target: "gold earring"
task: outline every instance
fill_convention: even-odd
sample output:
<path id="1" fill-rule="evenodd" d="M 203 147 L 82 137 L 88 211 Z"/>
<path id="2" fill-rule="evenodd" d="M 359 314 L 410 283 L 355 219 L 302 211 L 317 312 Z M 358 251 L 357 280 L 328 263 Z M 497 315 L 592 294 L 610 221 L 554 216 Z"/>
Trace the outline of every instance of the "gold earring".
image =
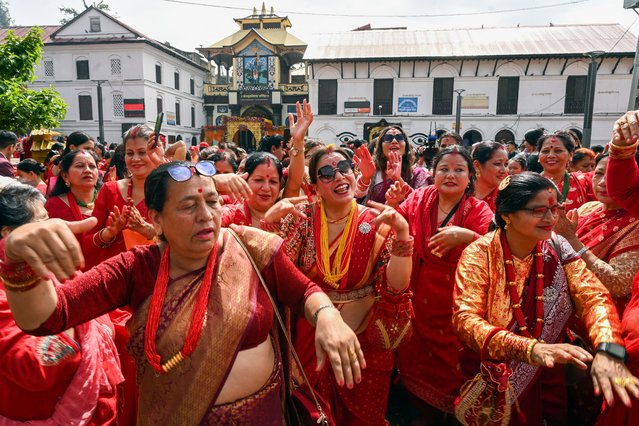
<path id="1" fill-rule="evenodd" d="M 67 181 L 65 181 L 65 185 L 66 187 L 70 187 L 70 183 Z"/>
<path id="2" fill-rule="evenodd" d="M 481 177 L 481 173 L 479 169 L 477 169 L 476 173 L 476 177 L 479 178 Z"/>
<path id="3" fill-rule="evenodd" d="M 504 230 L 507 230 L 511 222 L 508 220 L 507 219 L 505 226 L 504 225 Z"/>

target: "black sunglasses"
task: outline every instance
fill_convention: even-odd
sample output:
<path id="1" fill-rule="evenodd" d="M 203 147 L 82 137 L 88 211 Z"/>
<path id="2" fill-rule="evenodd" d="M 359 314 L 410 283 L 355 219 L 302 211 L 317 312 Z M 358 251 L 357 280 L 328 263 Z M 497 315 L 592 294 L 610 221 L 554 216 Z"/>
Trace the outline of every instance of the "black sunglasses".
<path id="1" fill-rule="evenodd" d="M 179 182 L 187 181 L 196 173 L 202 176 L 210 177 L 216 174 L 216 168 L 214 163 L 210 161 L 202 161 L 190 166 L 178 164 L 168 168 L 168 174 L 174 181 Z"/>
<path id="2" fill-rule="evenodd" d="M 317 174 L 318 177 L 322 182 L 327 183 L 331 182 L 335 180 L 337 171 L 338 171 L 344 176 L 349 175 L 353 173 L 353 167 L 352 163 L 348 160 L 343 160 L 338 162 L 336 168 L 329 166 L 324 166 L 318 169 Z"/>
<path id="3" fill-rule="evenodd" d="M 390 143 L 394 140 L 393 139 L 397 141 L 398 142 L 403 142 L 406 140 L 403 134 L 399 133 L 394 135 L 389 133 L 386 133 L 382 139 L 383 143 Z"/>

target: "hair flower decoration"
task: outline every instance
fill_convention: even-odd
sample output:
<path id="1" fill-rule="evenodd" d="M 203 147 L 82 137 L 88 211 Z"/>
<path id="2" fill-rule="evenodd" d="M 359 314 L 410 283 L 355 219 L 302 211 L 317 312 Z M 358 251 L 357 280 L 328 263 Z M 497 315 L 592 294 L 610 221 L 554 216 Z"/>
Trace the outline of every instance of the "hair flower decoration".
<path id="1" fill-rule="evenodd" d="M 511 179 L 511 176 L 506 176 L 501 182 L 498 188 L 499 191 L 502 191 L 507 188 L 510 183 Z"/>

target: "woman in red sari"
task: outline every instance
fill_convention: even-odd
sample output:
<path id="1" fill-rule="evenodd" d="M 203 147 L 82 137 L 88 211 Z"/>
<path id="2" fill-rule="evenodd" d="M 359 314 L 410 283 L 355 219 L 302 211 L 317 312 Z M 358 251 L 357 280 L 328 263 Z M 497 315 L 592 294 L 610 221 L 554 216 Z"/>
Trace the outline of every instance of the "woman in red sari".
<path id="1" fill-rule="evenodd" d="M 596 200 L 592 191 L 592 185 L 588 176 L 580 172 L 569 173 L 568 168 L 572 155 L 575 149 L 571 136 L 563 130 L 552 134 L 547 134 L 540 137 L 537 143 L 539 154 L 539 162 L 543 168 L 542 176 L 546 177 L 555 183 L 560 192 L 560 196 L 559 200 L 564 206 L 567 211 L 576 209 L 587 202 Z"/>
<path id="2" fill-rule="evenodd" d="M 227 229 L 221 229 L 219 197 L 211 174 L 214 170 L 211 163 L 172 162 L 162 165 L 152 172 L 145 185 L 145 194 L 154 228 L 163 240 L 159 245 L 140 246 L 114 257 L 78 276 L 74 273 L 82 264 L 82 256 L 70 228 L 90 229 L 96 218 L 70 224 L 57 219 L 25 225 L 14 230 L 6 242 L 6 262 L 0 262 L 0 275 L 4 281 L 11 311 L 17 324 L 32 334 L 44 335 L 58 333 L 118 307 L 128 305 L 134 313 L 129 325 L 132 336 L 129 349 L 137 361 L 140 394 L 138 425 L 178 424 L 182 425 L 263 424 L 278 426 L 283 423 L 281 358 L 272 334 L 274 309 L 255 271 L 260 271 L 273 298 L 306 317 L 314 325 L 317 362 L 321 368 L 329 359 L 338 381 L 352 387 L 366 363 L 356 337 L 317 286 L 297 270 L 285 253 L 280 237 L 249 227 L 236 227 L 237 238 Z M 58 255 L 51 259 L 49 241 L 58 241 Z M 68 280 L 64 285 L 54 286 L 55 279 Z M 254 271 L 249 256 L 255 261 Z"/>
<path id="3" fill-rule="evenodd" d="M 610 157 L 607 170 L 607 192 L 613 200 L 635 217 L 639 216 L 639 169 L 636 162 L 637 148 L 639 137 L 639 111 L 630 111 L 615 122 L 612 139 L 610 145 Z M 639 377 L 639 280 L 634 280 L 631 299 L 624 312 L 622 319 L 623 338 L 628 358 L 627 365 L 634 375 Z M 606 407 L 599 419 L 598 426 L 633 426 L 639 423 L 639 404 L 634 404 L 629 408 L 620 404 Z"/>
<path id="4" fill-rule="evenodd" d="M 138 125 L 128 130 L 123 137 L 126 167 L 129 173 L 129 177 L 116 181 L 105 183 L 99 192 L 95 204 L 92 215 L 98 219 L 96 227 L 85 235 L 82 244 L 83 252 L 87 259 L 87 266 L 91 267 L 138 244 L 147 244 L 156 236 L 152 226 L 148 220 L 147 209 L 144 197 L 144 184 L 147 176 L 160 164 L 164 161 L 164 152 L 160 144 L 154 147 L 155 136 L 152 129 L 145 125 Z"/>
<path id="5" fill-rule="evenodd" d="M 495 201 L 499 184 L 508 174 L 508 154 L 503 144 L 493 141 L 483 141 L 474 145 L 472 149 L 472 154 L 473 164 L 477 178 L 473 195 L 477 199 L 485 201 L 494 213 L 495 207 Z"/>
<path id="6" fill-rule="evenodd" d="M 63 157 L 60 163 L 61 172 L 45 206 L 51 218 L 58 218 L 68 221 L 79 221 L 91 216 L 98 191 L 101 185 L 96 158 L 90 151 L 76 150 L 70 152 Z M 77 236 L 81 242 L 83 236 Z"/>
<path id="7" fill-rule="evenodd" d="M 266 222 L 279 224 L 279 219 L 290 212 L 282 221 L 281 233 L 285 240 L 287 254 L 304 274 L 318 283 L 336 305 L 345 321 L 358 335 L 368 365 L 357 388 L 345 387 L 326 370 L 318 370 L 313 355 L 315 346 L 310 325 L 301 317 L 297 319 L 295 345 L 307 373 L 316 390 L 331 404 L 336 416 L 336 423 L 340 425 L 386 425 L 385 414 L 393 364 L 393 352 L 410 330 L 410 294 L 407 290 L 411 268 L 412 241 L 406 220 L 393 209 L 373 202 L 375 209 L 360 206 L 354 201 L 355 181 L 352 164 L 346 151 L 330 147 L 314 153 L 309 166 L 309 176 L 319 196 L 320 201 L 295 208 L 291 199 L 285 199 L 276 205 L 267 213 Z M 391 311 L 397 319 L 388 324 L 382 314 L 382 307 Z"/>
<path id="8" fill-rule="evenodd" d="M 21 330 L 12 317 L 3 280 L 0 280 L 0 358 L 3 366 L 0 370 L 0 424 L 5 426 L 34 425 L 117 425 L 122 419 L 118 417 L 118 401 L 121 397 L 120 384 L 123 380 L 113 339 L 113 325 L 106 315 L 50 335 L 34 337 Z M 19 184 L 12 184 L 0 190 L 0 262 L 5 260 L 5 241 L 15 229 L 22 225 L 47 220 L 47 212 L 44 208 L 44 197 L 32 187 Z"/>
<path id="9" fill-rule="evenodd" d="M 606 170 L 609 158 L 607 153 L 598 158 L 592 181 L 595 195 L 599 201 L 587 203 L 560 218 L 555 230 L 567 239 L 593 272 L 608 289 L 615 302 L 619 316 L 622 317 L 631 296 L 634 278 L 636 281 L 639 268 L 639 221 L 626 210 L 620 207 L 609 195 L 606 188 Z"/>
<path id="10" fill-rule="evenodd" d="M 274 155 L 264 152 L 256 152 L 249 155 L 245 165 L 245 171 L 248 175 L 246 179 L 252 193 L 247 199 L 235 204 L 225 204 L 222 208 L 222 226 L 227 228 L 230 224 L 245 225 L 260 228 L 266 212 L 275 204 L 280 194 L 283 170 L 280 162 Z"/>
<path id="11" fill-rule="evenodd" d="M 513 374 L 498 379 L 505 380 L 512 396 L 511 401 L 497 398 L 481 400 L 473 393 L 463 394 L 456 407 L 456 415 L 477 424 L 488 415 L 499 415 L 512 425 L 568 424 L 564 364 L 571 364 L 584 371 L 592 360 L 590 372 L 596 393 L 602 393 L 610 404 L 617 396 L 627 407 L 631 403 L 628 392 L 639 398 L 639 388 L 630 383 L 635 379 L 623 363 L 624 351 L 620 323 L 608 291 L 573 250 L 564 238 L 551 233 L 562 209 L 555 184 L 535 173 L 525 172 L 503 181 L 497 198 L 495 219 L 498 229 L 472 243 L 462 253 L 456 273 L 453 320 L 455 331 L 463 343 L 476 352 L 486 346 L 489 360 L 507 363 Z M 574 313 L 581 320 L 591 343 L 597 352 L 594 357 L 583 348 L 563 342 L 565 330 Z M 622 386 L 622 382 L 628 381 L 629 387 Z M 512 417 L 505 415 L 512 408 Z M 473 370 L 480 370 L 476 362 Z M 518 409 L 522 415 L 514 415 Z"/>
<path id="12" fill-rule="evenodd" d="M 493 215 L 487 204 L 469 195 L 473 190 L 474 175 L 470 156 L 460 147 L 455 145 L 442 151 L 434 158 L 434 185 L 414 191 L 397 209 L 409 222 L 411 234 L 417 243 L 413 258 L 413 269 L 410 288 L 413 293 L 415 317 L 413 321 L 413 336 L 398 349 L 400 379 L 407 390 L 421 402 L 420 407 L 427 424 L 445 424 L 442 413 L 452 413 L 454 400 L 464 379 L 459 368 L 458 353 L 461 347 L 452 327 L 452 310 L 455 269 L 463 248 L 487 231 Z"/>

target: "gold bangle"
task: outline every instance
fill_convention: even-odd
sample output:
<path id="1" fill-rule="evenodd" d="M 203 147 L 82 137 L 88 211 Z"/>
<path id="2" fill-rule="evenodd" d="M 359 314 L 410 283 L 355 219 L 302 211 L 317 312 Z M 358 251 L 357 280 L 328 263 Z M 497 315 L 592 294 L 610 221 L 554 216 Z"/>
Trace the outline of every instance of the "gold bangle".
<path id="1" fill-rule="evenodd" d="M 621 160 L 625 159 L 634 158 L 636 154 L 636 149 L 639 144 L 639 141 L 631 145 L 627 146 L 621 146 L 617 145 L 612 142 L 610 144 L 610 158 L 617 159 Z"/>
<path id="2" fill-rule="evenodd" d="M 538 342 L 538 341 L 533 339 L 531 343 L 528 345 L 527 352 L 527 360 L 528 364 L 533 365 L 535 365 L 534 361 L 532 359 L 532 353 L 535 346 Z"/>
<path id="3" fill-rule="evenodd" d="M 36 276 L 27 277 L 24 281 L 16 282 L 12 282 L 3 277 L 2 281 L 6 290 L 17 292 L 25 292 L 34 288 L 41 282 L 40 277 Z"/>

